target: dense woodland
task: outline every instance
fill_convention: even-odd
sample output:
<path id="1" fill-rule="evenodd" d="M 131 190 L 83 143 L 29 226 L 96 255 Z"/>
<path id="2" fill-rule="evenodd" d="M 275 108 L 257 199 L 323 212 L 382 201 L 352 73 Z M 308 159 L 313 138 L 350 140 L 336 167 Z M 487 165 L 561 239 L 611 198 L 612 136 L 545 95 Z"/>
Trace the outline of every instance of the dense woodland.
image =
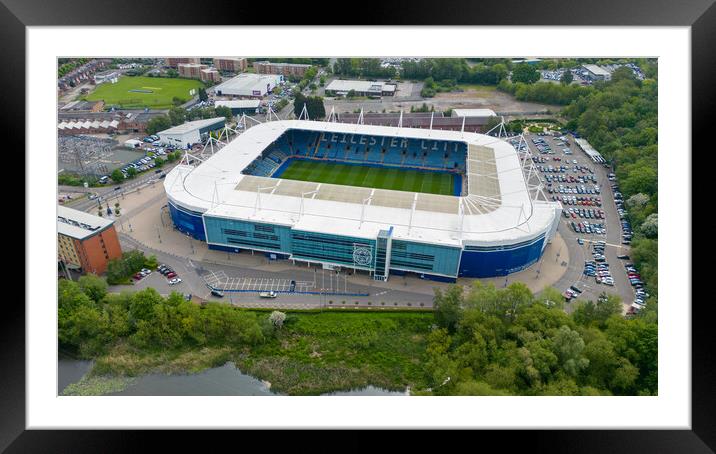
<path id="1" fill-rule="evenodd" d="M 557 290 L 547 289 L 536 299 L 523 283 L 515 283 L 502 290 L 476 282 L 468 293 L 456 286 L 435 295 L 437 328 L 429 334 L 427 348 L 427 369 L 434 394 L 468 395 L 653 395 L 657 393 L 657 328 L 655 308 L 646 309 L 636 318 L 626 319 L 621 315 L 622 305 L 618 297 L 609 295 L 596 302 L 578 300 L 575 310 L 569 315 L 561 308 L 563 299 Z"/>

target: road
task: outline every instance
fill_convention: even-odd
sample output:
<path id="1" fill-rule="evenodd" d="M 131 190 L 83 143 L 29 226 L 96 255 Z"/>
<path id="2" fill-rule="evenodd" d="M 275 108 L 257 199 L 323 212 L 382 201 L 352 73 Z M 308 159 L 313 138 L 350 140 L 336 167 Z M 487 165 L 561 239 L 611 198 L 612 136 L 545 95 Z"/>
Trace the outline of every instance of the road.
<path id="1" fill-rule="evenodd" d="M 336 277 L 334 272 L 320 269 L 294 266 L 287 270 L 266 271 L 244 266 L 237 260 L 236 265 L 231 265 L 206 262 L 190 257 L 174 255 L 148 247 L 124 233 L 120 233 L 120 242 L 124 250 L 137 249 L 142 250 L 147 255 L 156 255 L 159 262 L 167 265 L 174 269 L 182 280 L 180 284 L 170 286 L 161 274 L 154 272 L 131 287 L 132 290 L 140 290 L 149 287 L 155 288 L 160 294 L 167 294 L 173 291 L 195 295 L 203 299 L 213 301 L 226 301 L 239 305 L 245 303 L 255 307 L 260 303 L 268 303 L 257 293 L 237 293 L 227 292 L 224 298 L 213 297 L 203 278 L 210 271 L 217 273 L 224 272 L 228 277 L 257 278 L 284 280 L 309 281 L 314 282 L 317 291 L 332 292 L 368 293 L 369 297 L 360 297 L 333 295 L 282 294 L 269 303 L 277 307 L 285 305 L 295 308 L 316 308 L 330 306 L 357 306 L 363 307 L 370 306 L 380 307 L 382 302 L 386 307 L 420 307 L 431 308 L 433 296 L 429 294 L 384 288 L 371 285 L 363 285 L 350 282 L 343 276 Z M 128 286 L 112 286 L 109 291 L 118 292 L 128 289 Z M 231 260 L 231 254 L 227 254 L 227 259 Z M 407 281 L 403 280 L 405 287 L 408 287 Z M 403 279 L 397 276 L 393 279 Z"/>
<path id="2" fill-rule="evenodd" d="M 145 186 L 153 180 L 161 181 L 158 174 L 154 172 L 154 169 L 150 169 L 134 178 L 119 184 L 111 182 L 100 187 L 94 187 L 86 188 L 74 186 L 68 186 L 58 185 L 58 192 L 83 192 L 89 194 L 94 193 L 98 195 L 97 199 L 89 199 L 85 197 L 78 199 L 64 205 L 82 211 L 86 211 L 95 206 L 99 207 L 100 204 L 106 208 L 107 204 L 120 198 L 126 193 L 140 187 Z M 178 162 L 170 164 L 166 164 L 161 168 L 166 174 L 178 164 Z M 122 190 L 115 190 L 118 186 Z"/>

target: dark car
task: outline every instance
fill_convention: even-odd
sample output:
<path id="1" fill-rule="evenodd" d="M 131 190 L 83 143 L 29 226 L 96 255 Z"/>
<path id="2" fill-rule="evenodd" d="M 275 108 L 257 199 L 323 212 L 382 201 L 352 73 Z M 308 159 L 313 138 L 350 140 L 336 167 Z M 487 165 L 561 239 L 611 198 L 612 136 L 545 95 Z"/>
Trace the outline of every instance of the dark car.
<path id="1" fill-rule="evenodd" d="M 212 289 L 211 294 L 217 297 L 223 297 L 224 295 L 225 294 L 221 291 L 220 290 Z"/>

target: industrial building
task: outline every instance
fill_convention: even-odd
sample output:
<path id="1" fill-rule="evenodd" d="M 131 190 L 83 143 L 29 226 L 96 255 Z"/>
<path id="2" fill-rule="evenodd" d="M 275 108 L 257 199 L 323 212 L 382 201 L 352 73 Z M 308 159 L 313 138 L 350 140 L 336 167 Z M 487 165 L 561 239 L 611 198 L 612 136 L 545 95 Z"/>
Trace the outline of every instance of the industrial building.
<path id="1" fill-rule="evenodd" d="M 187 148 L 194 144 L 202 143 L 202 136 L 206 135 L 211 131 L 217 131 L 225 126 L 225 117 L 215 117 L 217 118 L 206 119 L 187 122 L 185 123 L 157 133 L 160 139 L 161 143 L 168 145 L 172 145 L 178 148 Z"/>
<path id="2" fill-rule="evenodd" d="M 607 81 L 611 80 L 611 73 L 603 68 L 597 65 L 591 64 L 582 65 L 583 70 L 582 75 L 586 78 L 593 81 Z"/>
<path id="3" fill-rule="evenodd" d="M 255 61 L 253 66 L 257 74 L 280 74 L 287 78 L 293 77 L 298 78 L 302 78 L 311 65 L 307 64 L 277 63 L 273 63 L 269 61 Z"/>
<path id="4" fill-rule="evenodd" d="M 260 106 L 261 101 L 257 99 L 249 99 L 247 100 L 215 101 L 215 107 L 229 107 L 233 115 L 240 116 L 244 114 L 251 115 L 255 114 L 257 110 Z"/>
<path id="5" fill-rule="evenodd" d="M 493 110 L 489 109 L 453 109 L 451 115 L 453 117 L 458 117 L 460 118 L 465 117 L 469 118 L 478 117 L 483 117 L 487 118 L 496 116 L 496 114 Z"/>
<path id="6" fill-rule="evenodd" d="M 198 165 L 177 165 L 163 181 L 173 222 L 177 229 L 208 244 L 210 249 L 236 253 L 247 251 L 264 253 L 270 258 L 290 260 L 296 264 L 319 264 L 328 268 L 343 268 L 369 274 L 376 280 L 387 280 L 390 275 L 416 274 L 422 278 L 453 282 L 458 277 L 490 277 L 517 272 L 537 262 L 558 228 L 562 205 L 546 199 L 528 151 L 519 153 L 511 144 L 497 138 L 474 133 L 299 120 L 266 122 L 252 127 Z M 384 167 L 397 167 L 430 172 L 451 172 L 462 180 L 453 196 L 282 179 L 281 173 L 292 160 L 309 160 Z"/>
<path id="7" fill-rule="evenodd" d="M 112 220 L 58 205 L 57 218 L 58 246 L 58 260 L 64 263 L 68 268 L 88 273 L 101 274 L 106 271 L 109 260 L 121 257 L 122 251 Z"/>
<path id="8" fill-rule="evenodd" d="M 65 110 L 61 109 L 58 113 L 58 133 L 63 135 L 72 134 L 110 133 L 117 132 L 140 133 L 144 132 L 149 121 L 156 116 L 166 115 L 166 111 L 154 110 L 126 110 L 110 112 L 76 111 L 71 109 Z"/>
<path id="9" fill-rule="evenodd" d="M 269 75 L 246 73 L 242 73 L 231 79 L 222 83 L 214 88 L 214 90 L 217 96 L 251 97 L 256 98 L 264 97 L 273 90 L 273 88 L 282 83 L 284 79 L 282 75 Z"/>
<path id="10" fill-rule="evenodd" d="M 344 96 L 353 91 L 356 96 L 365 96 L 374 98 L 378 98 L 384 96 L 394 96 L 397 88 L 396 84 L 394 84 L 378 81 L 350 80 L 346 80 L 334 79 L 325 89 L 326 95 L 331 96 Z"/>
<path id="11" fill-rule="evenodd" d="M 242 72 L 247 70 L 248 66 L 247 59 L 239 57 L 213 57 L 213 63 L 214 67 L 221 71 L 224 71 L 236 73 Z"/>

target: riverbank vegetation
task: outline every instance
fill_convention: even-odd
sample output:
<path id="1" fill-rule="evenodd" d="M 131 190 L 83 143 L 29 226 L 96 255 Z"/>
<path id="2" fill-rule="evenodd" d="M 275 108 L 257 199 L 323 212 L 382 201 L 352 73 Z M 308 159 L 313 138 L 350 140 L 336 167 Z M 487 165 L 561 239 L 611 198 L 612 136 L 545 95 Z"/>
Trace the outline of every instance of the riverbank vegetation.
<path id="1" fill-rule="evenodd" d="M 547 288 L 538 299 L 522 284 L 516 282 L 503 290 L 477 283 L 468 291 L 457 285 L 435 295 L 436 312 L 326 311 L 276 313 L 238 309 L 222 303 L 208 303 L 203 306 L 187 301 L 177 292 L 164 298 L 151 288 L 132 293 L 108 294 L 104 279 L 86 275 L 77 282 L 63 280 L 59 281 L 59 346 L 95 363 L 86 382 L 67 392 L 86 394 L 92 390 L 115 389 L 123 382 L 109 379 L 134 377 L 150 373 L 195 373 L 233 360 L 243 372 L 272 383 L 272 390 L 291 395 L 314 395 L 372 385 L 391 390 L 404 390 L 407 386 L 417 394 L 569 395 L 584 394 L 656 394 L 656 314 L 647 311 L 628 321 L 621 316 L 621 304 L 616 296 L 595 302 L 580 302 L 571 315 L 564 313 L 560 292 Z"/>

